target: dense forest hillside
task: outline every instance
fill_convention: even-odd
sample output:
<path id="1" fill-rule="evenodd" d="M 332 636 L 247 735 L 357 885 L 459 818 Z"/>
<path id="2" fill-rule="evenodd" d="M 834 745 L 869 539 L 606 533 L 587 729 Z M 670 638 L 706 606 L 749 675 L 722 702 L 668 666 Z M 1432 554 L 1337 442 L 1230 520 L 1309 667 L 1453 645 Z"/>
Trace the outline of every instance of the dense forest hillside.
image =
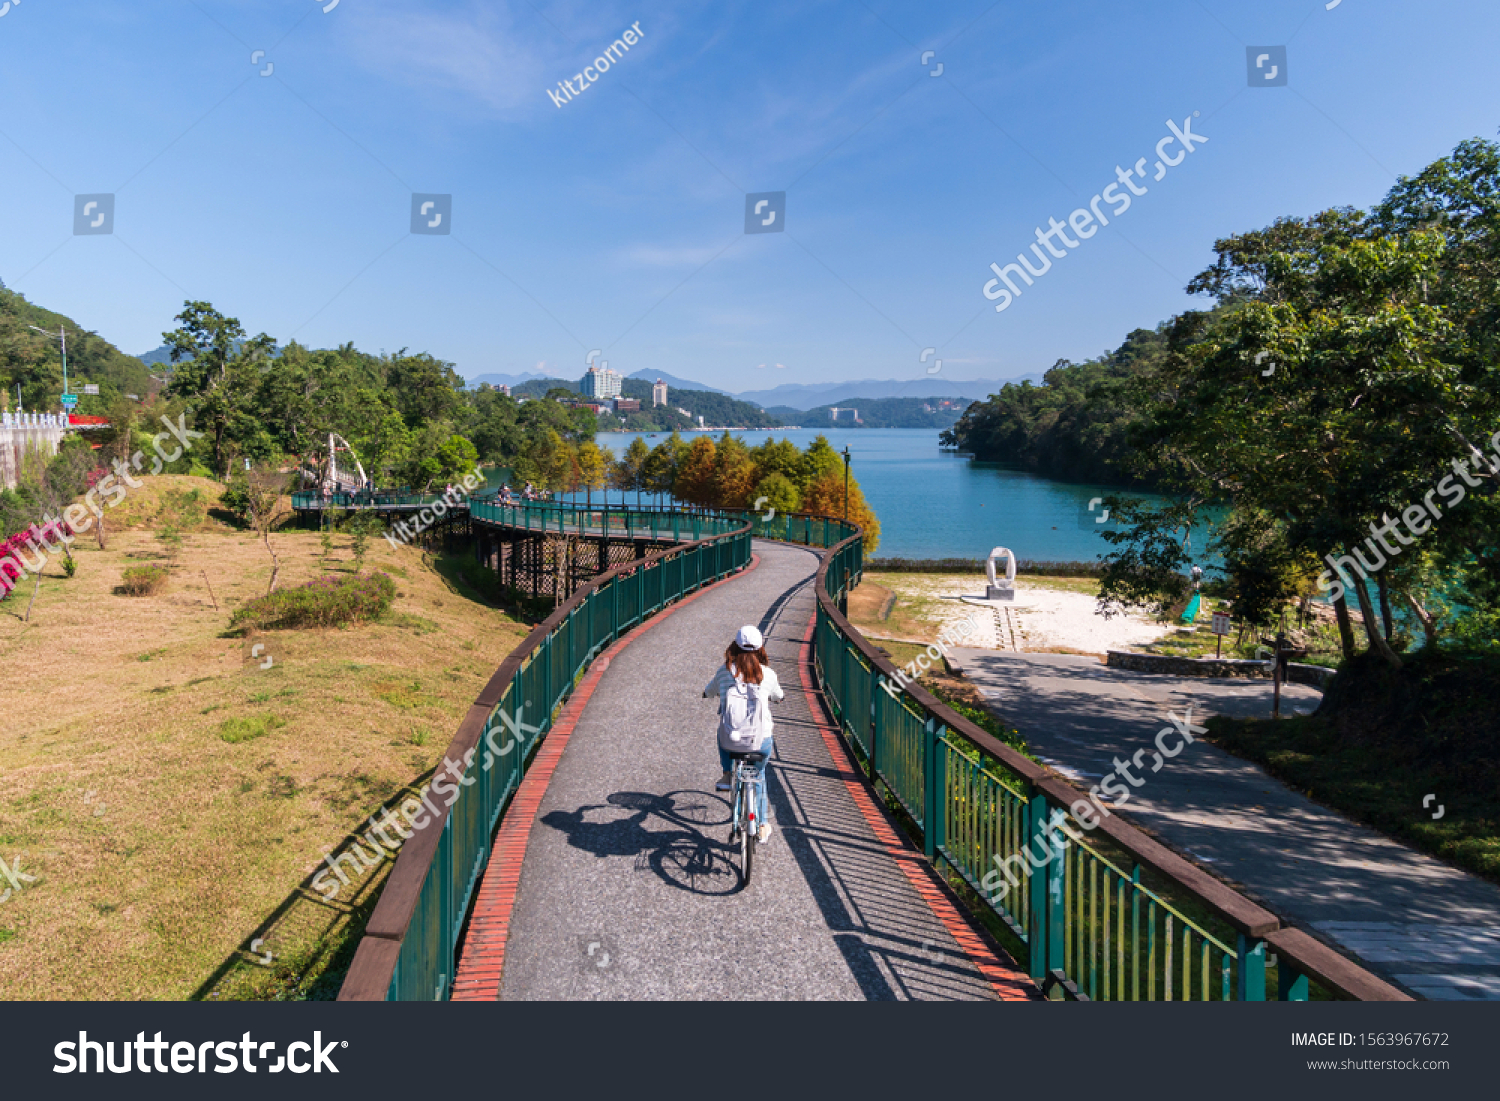
<path id="1" fill-rule="evenodd" d="M 971 402 L 961 398 L 934 397 L 918 398 L 901 397 L 897 398 L 849 398 L 803 411 L 783 407 L 767 411 L 806 427 L 928 428 L 937 429 L 953 426 Z M 831 414 L 834 408 L 841 410 L 839 419 L 834 421 Z M 857 410 L 858 421 L 843 410 Z"/>
<path id="2" fill-rule="evenodd" d="M 1131 382 L 1155 369 L 1166 350 L 1165 325 L 1155 330 L 1136 329 L 1116 350 L 1079 364 L 1060 359 L 1045 375 L 1040 387 L 1027 382 L 1005 385 L 998 394 L 969 406 L 953 427 L 942 435 L 943 444 L 971 454 L 975 459 L 1005 463 L 1058 480 L 1148 486 L 1154 479 L 1131 468 L 1127 428 L 1139 417 L 1128 396 Z"/>
<path id="3" fill-rule="evenodd" d="M 66 329 L 69 390 L 80 395 L 84 384 L 98 384 L 100 394 L 81 396 L 77 412 L 99 415 L 127 393 L 144 398 L 153 386 L 147 366 L 68 317 L 30 303 L 24 296 L 0 286 L 0 372 L 4 378 L 8 407 L 14 409 L 19 385 L 21 402 L 26 410 L 57 411 L 62 390 L 62 360 L 58 329 Z M 49 331 L 51 336 L 34 331 L 30 325 Z"/>

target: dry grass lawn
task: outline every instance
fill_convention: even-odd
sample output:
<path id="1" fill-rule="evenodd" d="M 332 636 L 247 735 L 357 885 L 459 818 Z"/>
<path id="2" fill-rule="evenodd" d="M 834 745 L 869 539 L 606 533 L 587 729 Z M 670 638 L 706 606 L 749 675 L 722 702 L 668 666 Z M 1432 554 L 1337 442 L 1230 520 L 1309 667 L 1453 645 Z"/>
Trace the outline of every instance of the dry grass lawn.
<path id="1" fill-rule="evenodd" d="M 100 552 L 90 535 L 78 537 L 76 577 L 64 578 L 60 559 L 48 565 L 28 624 L 20 621 L 32 585 L 29 579 L 0 605 L 0 648 L 9 672 L 0 691 L 7 726 L 0 738 L 0 860 L 34 878 L 0 905 L 0 992 L 11 999 L 155 999 L 329 996 L 343 945 L 389 863 L 372 873 L 361 894 L 329 902 L 308 887 L 309 876 L 370 814 L 437 764 L 468 704 L 527 629 L 508 615 L 456 590 L 421 551 L 372 539 L 366 567 L 391 572 L 400 592 L 388 621 L 345 630 L 271 631 L 246 639 L 224 637 L 232 609 L 266 590 L 271 562 L 258 538 L 204 518 L 185 537 L 165 589 L 152 597 L 115 594 L 126 566 L 167 561 L 149 529 L 124 527 L 124 505 L 110 513 L 109 548 Z M 281 587 L 353 568 L 347 536 L 335 536 L 334 560 L 325 567 L 316 531 L 287 531 L 271 536 L 281 558 Z M 217 496 L 212 481 L 162 476 L 131 495 L 129 518 L 147 524 L 162 489 L 195 486 Z"/>

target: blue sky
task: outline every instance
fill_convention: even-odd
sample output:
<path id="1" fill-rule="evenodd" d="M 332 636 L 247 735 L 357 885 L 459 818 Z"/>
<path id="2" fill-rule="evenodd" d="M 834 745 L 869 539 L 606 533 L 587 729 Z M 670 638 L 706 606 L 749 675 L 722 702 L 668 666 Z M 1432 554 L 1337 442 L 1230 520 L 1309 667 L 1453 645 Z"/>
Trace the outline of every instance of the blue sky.
<path id="1" fill-rule="evenodd" d="M 285 342 L 432 351 L 468 375 L 541 369 L 572 378 L 596 347 L 616 370 L 659 369 L 731 390 L 863 378 L 927 379 L 920 352 L 934 346 L 952 378 L 1009 378 L 1094 354 L 1192 304 L 1182 286 L 1209 261 L 1214 238 L 1338 204 L 1365 205 L 1466 137 L 1495 137 L 1500 121 L 1500 6 L 1489 0 L 1341 0 L 1333 10 L 1306 0 L 1194 0 L 910 3 L 904 0 L 676 3 L 494 3 L 333 0 L 15 0 L 0 21 L 0 279 L 38 303 L 67 313 L 133 353 L 155 348 L 185 298 L 202 299 Z M 1190 115 L 1208 141 L 1104 228 L 997 315 L 981 287 L 1046 227 L 1095 195 Z M 557 108 L 548 95 L 636 22 L 645 37 L 575 100 Z M 785 233 L 744 234 L 746 192 L 787 191 Z M 451 236 L 409 233 L 412 192 L 452 194 Z M 115 193 L 115 233 L 73 236 L 74 194 Z M 1288 86 L 1247 88 L 1246 46 L 1287 46 Z"/>

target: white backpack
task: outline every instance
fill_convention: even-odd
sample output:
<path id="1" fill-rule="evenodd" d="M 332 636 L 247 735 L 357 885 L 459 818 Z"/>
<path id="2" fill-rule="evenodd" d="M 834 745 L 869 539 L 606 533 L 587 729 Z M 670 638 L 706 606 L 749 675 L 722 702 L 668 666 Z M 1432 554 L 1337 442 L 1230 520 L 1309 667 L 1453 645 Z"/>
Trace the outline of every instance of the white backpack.
<path id="1" fill-rule="evenodd" d="M 755 684 L 734 678 L 732 686 L 723 690 L 720 711 L 719 733 L 722 744 L 732 744 L 744 752 L 753 751 L 762 732 L 769 724 L 768 703 L 764 690 L 764 684 Z"/>

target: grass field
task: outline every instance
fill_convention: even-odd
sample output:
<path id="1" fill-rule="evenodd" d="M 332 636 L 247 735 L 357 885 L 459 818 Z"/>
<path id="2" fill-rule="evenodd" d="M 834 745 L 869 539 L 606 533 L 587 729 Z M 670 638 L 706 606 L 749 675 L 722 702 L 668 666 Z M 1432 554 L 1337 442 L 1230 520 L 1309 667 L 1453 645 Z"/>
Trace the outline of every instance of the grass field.
<path id="1" fill-rule="evenodd" d="M 45 571 L 28 624 L 21 621 L 31 581 L 0 604 L 0 642 L 8 672 L 0 697 L 9 725 L 0 737 L 0 858 L 34 878 L 0 906 L 0 989 L 16 999 L 152 999 L 331 996 L 348 934 L 390 863 L 332 903 L 307 887 L 309 876 L 380 806 L 434 767 L 480 686 L 526 633 L 526 627 L 449 580 L 423 552 L 373 539 L 366 567 L 391 573 L 400 594 L 381 623 L 344 630 L 268 631 L 246 638 L 225 637 L 231 610 L 265 591 L 272 563 L 259 539 L 202 516 L 172 562 L 148 529 L 126 529 L 114 511 L 106 551 L 85 535 L 76 541 L 77 575 L 67 580 L 56 560 Z M 286 531 L 271 537 L 282 562 L 278 588 L 354 568 L 345 536 L 335 536 L 334 560 L 324 566 L 317 532 Z M 169 565 L 170 580 L 154 597 L 116 594 L 124 568 L 152 562 Z M 133 493 L 131 519 L 150 522 L 153 495 L 173 486 L 218 491 L 213 482 L 164 476 Z"/>

